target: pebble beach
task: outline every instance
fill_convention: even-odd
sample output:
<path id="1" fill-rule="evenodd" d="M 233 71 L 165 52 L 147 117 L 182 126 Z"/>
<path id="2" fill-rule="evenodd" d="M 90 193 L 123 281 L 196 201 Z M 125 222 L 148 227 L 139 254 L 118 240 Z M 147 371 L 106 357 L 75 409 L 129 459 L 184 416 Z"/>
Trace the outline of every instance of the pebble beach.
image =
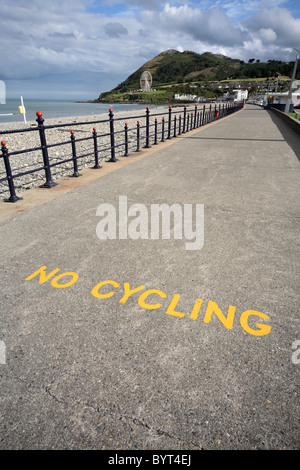
<path id="1" fill-rule="evenodd" d="M 79 171 L 85 167 L 91 167 L 95 163 L 93 133 L 93 127 L 97 132 L 98 156 L 100 164 L 111 156 L 110 131 L 108 113 L 95 115 L 49 119 L 45 120 L 46 136 L 50 165 L 56 165 L 51 168 L 52 177 L 54 181 L 64 176 L 72 175 L 73 169 L 73 160 L 60 164 L 58 163 L 72 158 L 71 131 L 73 131 L 76 139 L 76 157 L 85 156 L 77 160 Z M 10 163 L 13 175 L 40 168 L 38 171 L 14 178 L 15 189 L 18 194 L 34 187 L 42 185 L 45 181 L 45 173 L 43 167 L 42 152 L 40 148 L 40 139 L 36 121 L 30 121 L 26 123 L 10 122 L 0 124 L 0 140 L 6 142 L 9 153 L 30 149 L 30 152 L 10 156 Z M 123 111 L 114 114 L 115 150 L 117 157 L 124 156 L 125 151 L 124 142 L 124 132 L 125 122 L 128 126 L 128 141 L 129 153 L 136 150 L 137 142 L 137 121 L 139 121 L 140 129 L 140 143 L 141 147 L 145 145 L 146 104 L 145 110 Z M 154 132 L 154 121 L 156 116 L 158 125 L 158 141 L 161 140 L 161 128 L 162 118 L 165 117 L 165 132 L 167 132 L 167 127 L 169 107 L 152 108 L 150 105 L 150 137 Z M 8 184 L 5 180 L 0 182 L 0 199 L 9 197 Z M 2 157 L 0 165 L 0 179 L 6 177 L 4 162 Z M 183 106 L 172 109 L 172 115 L 183 113 Z M 191 113 L 194 109 L 193 103 L 187 107 Z M 5 131 L 15 131 L 19 130 L 22 132 L 10 133 Z M 50 128 L 46 127 L 57 125 L 61 127 Z M 155 139 L 152 135 L 150 143 Z M 24 129 L 31 129 L 29 132 Z"/>

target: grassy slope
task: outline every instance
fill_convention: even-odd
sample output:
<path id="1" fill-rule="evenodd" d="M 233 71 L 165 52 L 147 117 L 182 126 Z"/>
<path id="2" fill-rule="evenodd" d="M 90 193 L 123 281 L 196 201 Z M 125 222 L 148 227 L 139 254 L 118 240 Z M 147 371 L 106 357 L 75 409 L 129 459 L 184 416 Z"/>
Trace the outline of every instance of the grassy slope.
<path id="1" fill-rule="evenodd" d="M 171 100 L 175 92 L 180 92 L 179 88 L 190 82 L 202 84 L 214 81 L 238 80 L 257 81 L 264 80 L 268 77 L 277 77 L 277 72 L 281 73 L 284 77 L 291 76 L 294 64 L 293 62 L 287 63 L 279 61 L 269 61 L 266 63 L 246 63 L 240 60 L 210 53 L 198 54 L 194 52 L 188 51 L 181 53 L 174 50 L 170 50 L 160 54 L 144 64 L 123 82 L 109 92 L 102 93 L 99 98 L 109 100 L 142 100 L 160 102 Z M 144 70 L 149 70 L 153 78 L 153 87 L 156 91 L 149 94 L 142 93 L 136 94 L 132 97 L 130 91 L 140 89 L 140 76 Z M 170 85 L 177 85 L 178 89 L 171 88 Z M 194 93 L 191 89 L 190 93 Z"/>

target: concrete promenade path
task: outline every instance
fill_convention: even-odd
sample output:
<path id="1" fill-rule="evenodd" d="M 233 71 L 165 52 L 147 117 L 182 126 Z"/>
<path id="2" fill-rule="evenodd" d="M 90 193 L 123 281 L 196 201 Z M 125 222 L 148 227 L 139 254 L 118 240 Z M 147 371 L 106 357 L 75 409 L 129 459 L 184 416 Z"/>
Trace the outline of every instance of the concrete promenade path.
<path id="1" fill-rule="evenodd" d="M 299 136 L 275 115 L 258 107 L 247 105 L 234 115 L 127 158 L 128 164 L 106 162 L 93 181 L 61 193 L 40 188 L 23 193 L 23 200 L 16 204 L 1 203 L 2 218 L 0 225 L 1 246 L 0 389 L 0 449 L 95 449 L 154 450 L 249 449 L 299 449 L 300 438 L 299 413 L 300 332 L 299 327 L 299 235 L 300 197 Z M 196 222 L 196 204 L 204 204 L 204 244 L 197 250 L 187 250 L 188 234 L 184 232 L 182 239 L 161 239 L 99 239 L 95 230 L 103 218 L 96 214 L 98 206 L 111 203 L 118 215 L 120 196 L 127 197 L 128 223 L 137 221 L 138 212 L 133 216 L 134 205 L 150 214 L 151 204 L 179 204 L 183 211 L 189 203 Z M 201 229 L 193 227 L 200 240 Z M 55 195 L 44 201 L 45 194 Z"/>

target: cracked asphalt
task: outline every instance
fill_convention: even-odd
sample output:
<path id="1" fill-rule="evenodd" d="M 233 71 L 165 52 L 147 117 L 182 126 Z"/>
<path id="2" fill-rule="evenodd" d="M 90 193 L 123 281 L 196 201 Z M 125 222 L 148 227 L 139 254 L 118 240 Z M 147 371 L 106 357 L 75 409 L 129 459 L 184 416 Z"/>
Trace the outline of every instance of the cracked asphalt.
<path id="1" fill-rule="evenodd" d="M 71 449 L 178 450 L 299 449 L 299 364 L 292 344 L 299 339 L 299 136 L 276 115 L 248 104 L 243 110 L 218 122 L 174 139 L 167 145 L 161 144 L 143 157 L 83 185 L 8 218 L 0 223 L 1 245 L 1 302 L 0 339 L 5 345 L 5 363 L 0 364 L 1 386 L 1 416 L 0 449 Z M 100 219 L 96 214 L 99 204 L 109 203 L 118 208 L 119 195 L 128 197 L 128 206 L 138 203 L 149 209 L 151 204 L 204 204 L 204 244 L 200 250 L 186 250 L 184 239 L 129 239 L 100 240 L 95 230 Z M 123 292 L 139 288 L 125 300 Z M 246 319 L 244 312 L 256 311 Z M 44 266 L 38 275 L 30 276 Z M 209 305 L 214 308 L 209 318 Z"/>

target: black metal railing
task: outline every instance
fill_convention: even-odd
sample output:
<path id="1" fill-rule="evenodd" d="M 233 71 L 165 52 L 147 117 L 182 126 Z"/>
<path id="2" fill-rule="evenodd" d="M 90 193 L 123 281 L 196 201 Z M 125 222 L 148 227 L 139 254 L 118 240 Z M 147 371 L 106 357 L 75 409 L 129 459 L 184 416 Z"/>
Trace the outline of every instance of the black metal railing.
<path id="1" fill-rule="evenodd" d="M 81 175 L 78 170 L 78 163 L 80 159 L 87 159 L 93 163 L 93 170 L 102 168 L 99 163 L 99 155 L 109 155 L 107 162 L 118 162 L 117 155 L 128 157 L 131 152 L 141 152 L 141 146 L 148 148 L 161 142 L 175 138 L 192 130 L 203 126 L 215 120 L 220 119 L 239 110 L 243 107 L 243 103 L 228 102 L 223 104 L 204 106 L 199 110 L 198 105 L 188 108 L 185 104 L 180 113 L 180 107 L 174 109 L 170 106 L 167 112 L 151 114 L 148 106 L 144 115 L 114 118 L 113 109 L 109 110 L 108 119 L 102 120 L 51 125 L 45 125 L 43 115 L 39 110 L 36 114 L 37 126 L 24 129 L 0 131 L 0 135 L 7 135 L 9 140 L 9 135 L 27 132 L 38 132 L 39 144 L 31 148 L 9 151 L 10 144 L 5 141 L 1 141 L 1 158 L 4 163 L 6 175 L 0 179 L 0 183 L 7 182 L 10 196 L 5 201 L 14 203 L 21 199 L 16 194 L 14 179 L 37 172 L 44 171 L 44 182 L 41 187 L 48 188 L 58 185 L 52 179 L 52 170 L 56 167 L 67 163 L 72 164 L 72 177 L 80 177 Z M 36 167 L 26 171 L 20 172 L 20 168 L 12 170 L 10 158 L 24 154 L 30 155 L 34 152 L 41 152 L 41 163 Z M 50 129 L 63 130 L 63 128 L 73 128 L 70 132 L 70 140 L 65 140 L 61 142 L 47 143 L 47 133 Z M 108 126 L 108 131 L 101 134 L 97 133 L 95 126 L 87 137 L 77 137 L 74 130 L 76 126 L 97 125 Z M 49 150 L 65 145 L 69 150 L 68 158 L 55 160 L 49 157 Z M 78 152 L 78 145 L 91 142 L 89 150 Z M 126 120 L 124 127 L 116 131 L 116 122 Z M 138 119 L 135 124 L 128 126 L 128 121 L 132 122 Z M 154 121 L 150 122 L 153 116 Z M 139 122 L 143 118 L 143 123 Z M 98 144 L 102 141 L 103 145 Z"/>

